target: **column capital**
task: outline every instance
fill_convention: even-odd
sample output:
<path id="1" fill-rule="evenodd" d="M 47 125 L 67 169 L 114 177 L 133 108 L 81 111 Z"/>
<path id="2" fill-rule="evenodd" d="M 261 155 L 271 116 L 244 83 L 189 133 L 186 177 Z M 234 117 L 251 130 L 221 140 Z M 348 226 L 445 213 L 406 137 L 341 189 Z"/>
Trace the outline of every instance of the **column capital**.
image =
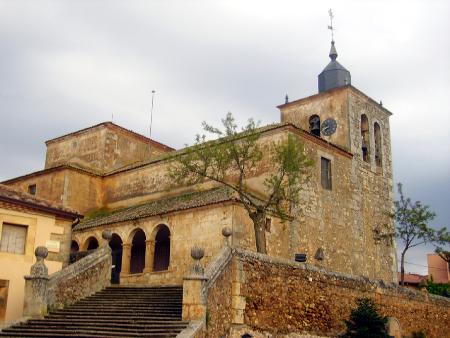
<path id="1" fill-rule="evenodd" d="M 130 243 L 122 243 L 122 247 L 125 249 L 126 248 L 131 248 L 132 244 Z"/>

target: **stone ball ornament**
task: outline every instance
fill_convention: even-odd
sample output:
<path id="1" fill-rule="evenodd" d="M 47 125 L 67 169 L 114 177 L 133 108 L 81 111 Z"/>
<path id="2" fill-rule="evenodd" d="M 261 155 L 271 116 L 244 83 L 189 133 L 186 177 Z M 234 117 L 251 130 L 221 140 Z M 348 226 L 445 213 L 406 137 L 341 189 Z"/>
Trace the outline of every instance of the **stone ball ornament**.
<path id="1" fill-rule="evenodd" d="M 204 249 L 196 245 L 191 248 L 191 257 L 195 260 L 201 260 L 204 256 Z"/>
<path id="2" fill-rule="evenodd" d="M 226 226 L 222 228 L 222 235 L 226 238 L 230 237 L 232 234 L 232 229 L 230 227 Z"/>
<path id="3" fill-rule="evenodd" d="M 110 241 L 112 238 L 112 232 L 109 230 L 104 230 L 102 233 L 102 238 L 108 241 Z"/>
<path id="4" fill-rule="evenodd" d="M 44 246 L 37 246 L 35 250 L 35 255 L 38 260 L 44 259 L 47 258 L 48 254 L 48 249 Z"/>

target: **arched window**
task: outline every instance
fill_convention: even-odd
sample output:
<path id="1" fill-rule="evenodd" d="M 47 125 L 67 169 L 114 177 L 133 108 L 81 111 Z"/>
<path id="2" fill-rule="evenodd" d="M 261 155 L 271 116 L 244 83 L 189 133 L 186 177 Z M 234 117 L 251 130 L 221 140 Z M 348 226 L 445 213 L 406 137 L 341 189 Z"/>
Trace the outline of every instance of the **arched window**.
<path id="1" fill-rule="evenodd" d="M 119 284 L 120 282 L 120 276 L 122 261 L 122 240 L 119 235 L 113 233 L 109 245 L 111 249 L 112 261 L 112 265 L 113 267 L 111 273 L 111 283 L 114 284 Z"/>
<path id="2" fill-rule="evenodd" d="M 136 273 L 142 273 L 145 266 L 146 241 L 146 237 L 144 231 L 139 228 L 135 233 L 133 237 L 131 250 L 130 271 L 131 274 Z"/>
<path id="3" fill-rule="evenodd" d="M 310 133 L 314 135 L 315 136 L 320 137 L 320 117 L 317 115 L 312 115 L 309 120 L 309 125 Z"/>
<path id="4" fill-rule="evenodd" d="M 168 227 L 164 225 L 159 225 L 159 227 L 155 237 L 155 245 L 154 258 L 153 271 L 163 271 L 168 269 L 170 261 L 170 231 Z"/>
<path id="5" fill-rule="evenodd" d="M 72 240 L 71 244 L 71 248 L 70 252 L 73 253 L 79 252 L 79 246 L 77 242 L 73 240 Z"/>
<path id="6" fill-rule="evenodd" d="M 369 154 L 370 150 L 370 142 L 369 125 L 367 116 L 364 114 L 362 115 L 361 116 L 361 145 L 363 160 L 366 162 L 370 162 Z"/>
<path id="7" fill-rule="evenodd" d="M 376 121 L 374 124 L 374 128 L 375 148 L 375 161 L 377 166 L 381 167 L 382 165 L 382 158 L 381 139 L 381 131 L 380 126 Z"/>
<path id="8" fill-rule="evenodd" d="M 99 246 L 98 240 L 94 237 L 89 237 L 86 242 L 87 242 L 87 246 L 85 243 L 86 250 L 88 251 L 97 249 Z"/>

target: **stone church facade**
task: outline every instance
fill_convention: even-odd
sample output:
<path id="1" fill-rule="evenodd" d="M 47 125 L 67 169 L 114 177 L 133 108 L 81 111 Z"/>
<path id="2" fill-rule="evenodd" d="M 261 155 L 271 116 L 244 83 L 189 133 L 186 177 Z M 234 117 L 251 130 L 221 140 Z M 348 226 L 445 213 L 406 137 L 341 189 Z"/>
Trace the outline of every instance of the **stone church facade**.
<path id="1" fill-rule="evenodd" d="M 182 150 L 177 150 L 109 122 L 105 122 L 46 142 L 47 148 L 45 169 L 2 182 L 17 189 L 34 193 L 37 197 L 60 203 L 65 207 L 73 209 L 86 216 L 73 226 L 71 247 L 73 252 L 93 250 L 99 246 L 103 229 L 111 230 L 113 234 L 110 244 L 113 257 L 113 282 L 124 284 L 170 285 L 180 284 L 192 263 L 190 252 L 192 246 L 197 245 L 205 249 L 204 265 L 208 263 L 223 246 L 222 229 L 226 226 L 232 229 L 231 241 L 233 246 L 255 250 L 253 225 L 235 193 L 221 186 L 208 182 L 195 186 L 173 186 L 167 175 L 168 168 Z M 301 202 L 295 206 L 290 220 L 283 222 L 274 216 L 268 218 L 267 246 L 269 255 L 294 260 L 295 254 L 304 254 L 308 263 L 334 271 L 392 282 L 397 280 L 396 252 L 391 214 L 393 201 L 392 163 L 390 144 L 389 111 L 350 84 L 350 73 L 336 61 L 337 54 L 333 45 L 330 54 L 331 62 L 319 77 L 319 94 L 280 105 L 280 123 L 263 127 L 259 130 L 261 145 L 269 150 L 272 143 L 292 135 L 301 141 L 307 154 L 315 163 L 301 193 Z M 267 157 L 255 170 L 248 183 L 251 188 L 261 192 L 264 176 L 272 169 Z M 327 128 L 336 130 L 330 133 Z"/>

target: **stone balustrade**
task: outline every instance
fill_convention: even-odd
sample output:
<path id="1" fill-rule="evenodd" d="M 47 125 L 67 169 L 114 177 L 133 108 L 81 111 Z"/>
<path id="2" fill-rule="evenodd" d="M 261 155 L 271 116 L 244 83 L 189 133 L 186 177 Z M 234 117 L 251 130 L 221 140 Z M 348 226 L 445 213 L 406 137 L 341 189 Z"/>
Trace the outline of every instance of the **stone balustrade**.
<path id="1" fill-rule="evenodd" d="M 112 234 L 108 231 L 104 231 L 102 235 L 104 242 L 95 252 L 87 256 L 59 271 L 49 276 L 48 271 L 43 260 L 47 257 L 48 252 L 45 247 L 37 247 L 35 253 L 37 261 L 31 268 L 30 275 L 25 277 L 24 317 L 39 317 L 45 315 L 49 309 L 61 308 L 71 304 L 104 288 L 110 284 L 112 262 L 111 261 L 111 249 L 107 246 Z"/>

